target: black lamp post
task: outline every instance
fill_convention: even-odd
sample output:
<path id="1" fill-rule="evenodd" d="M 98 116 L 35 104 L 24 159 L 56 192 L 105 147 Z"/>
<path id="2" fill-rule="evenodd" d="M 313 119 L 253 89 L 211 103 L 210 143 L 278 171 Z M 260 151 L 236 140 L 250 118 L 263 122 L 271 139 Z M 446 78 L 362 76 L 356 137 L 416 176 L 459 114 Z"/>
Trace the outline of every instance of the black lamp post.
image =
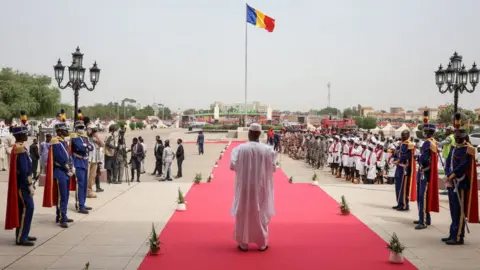
<path id="1" fill-rule="evenodd" d="M 78 46 L 76 50 L 72 55 L 72 64 L 68 68 L 69 76 L 67 85 L 61 86 L 61 82 L 63 81 L 64 75 L 65 66 L 63 66 L 60 58 L 57 63 L 54 67 L 55 74 L 55 78 L 57 82 L 60 89 L 64 89 L 68 87 L 72 88 L 74 92 L 74 119 L 76 123 L 77 119 L 79 90 L 83 88 L 87 89 L 89 91 L 93 91 L 95 87 L 99 80 L 100 70 L 97 66 L 96 61 L 90 69 L 90 79 L 92 86 L 90 89 L 84 81 L 85 71 L 86 70 L 83 66 L 83 55 L 80 51 Z"/>
<path id="2" fill-rule="evenodd" d="M 463 93 L 465 91 L 469 93 L 473 93 L 477 84 L 479 83 L 479 77 L 480 71 L 474 63 L 471 69 L 467 71 L 462 63 L 462 57 L 456 51 L 450 59 L 450 62 L 446 70 L 444 70 L 441 64 L 438 69 L 435 73 L 436 83 L 438 87 L 439 92 L 443 94 L 447 92 L 454 93 L 454 114 L 458 113 L 458 103 L 459 93 Z M 466 88 L 469 80 L 472 88 L 470 89 Z M 443 90 L 442 88 L 445 83 L 447 87 Z"/>

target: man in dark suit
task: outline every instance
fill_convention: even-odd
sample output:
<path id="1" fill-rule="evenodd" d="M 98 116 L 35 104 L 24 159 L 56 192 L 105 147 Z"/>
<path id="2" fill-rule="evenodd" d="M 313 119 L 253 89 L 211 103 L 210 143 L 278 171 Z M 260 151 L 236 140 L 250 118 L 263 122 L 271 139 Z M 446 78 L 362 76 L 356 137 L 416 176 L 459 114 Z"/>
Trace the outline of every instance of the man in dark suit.
<path id="1" fill-rule="evenodd" d="M 184 149 L 182 143 L 182 139 L 178 139 L 177 142 L 178 146 L 176 152 L 176 157 L 177 161 L 178 171 L 176 178 L 181 178 L 182 176 L 182 165 L 185 158 L 184 153 Z"/>
<path id="2" fill-rule="evenodd" d="M 137 178 L 137 182 L 140 182 L 141 167 L 141 163 L 145 156 L 144 157 L 144 152 L 142 144 L 140 143 L 136 137 L 133 140 L 131 148 L 131 176 L 132 181 L 134 180 L 135 172 L 136 171 Z"/>
<path id="3" fill-rule="evenodd" d="M 36 179 L 37 177 L 38 166 L 38 162 L 40 158 L 39 150 L 38 147 L 38 143 L 37 139 L 34 139 L 32 145 L 30 145 L 29 151 L 30 157 L 32 161 L 32 175 L 33 179 Z"/>
<path id="4" fill-rule="evenodd" d="M 164 147 L 161 138 L 160 140 L 160 136 L 157 136 L 156 145 L 155 143 L 154 153 L 156 161 L 155 169 L 152 175 L 155 175 L 155 172 L 157 177 L 160 177 L 162 174 L 163 161 L 162 159 Z"/>

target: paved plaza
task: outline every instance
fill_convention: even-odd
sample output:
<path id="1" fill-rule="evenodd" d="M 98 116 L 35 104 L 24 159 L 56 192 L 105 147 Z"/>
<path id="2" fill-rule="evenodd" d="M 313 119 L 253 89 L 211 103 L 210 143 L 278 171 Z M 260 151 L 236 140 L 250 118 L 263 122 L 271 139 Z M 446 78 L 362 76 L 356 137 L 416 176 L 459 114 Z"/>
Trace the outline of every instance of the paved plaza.
<path id="1" fill-rule="evenodd" d="M 224 146 L 220 144 L 205 144 L 205 155 L 199 156 L 195 144 L 185 144 L 184 178 L 168 182 L 158 182 L 156 178 L 150 175 L 154 167 L 153 149 L 155 136 L 159 134 L 164 141 L 168 137 L 174 145 L 177 138 L 181 138 L 187 142 L 195 140 L 196 135 L 177 129 L 126 132 L 127 143 L 135 136 L 143 136 L 147 145 L 146 174 L 142 175 L 141 183 L 114 185 L 103 184 L 104 192 L 99 194 L 97 199 L 87 199 L 87 205 L 94 208 L 89 215 L 82 215 L 75 212 L 73 204 L 75 193 L 70 194 L 69 216 L 76 221 L 67 229 L 63 229 L 54 224 L 55 210 L 41 207 L 43 188 L 37 188 L 35 199 L 36 207 L 31 234 L 39 239 L 34 247 L 22 247 L 14 245 L 14 231 L 0 231 L 0 269 L 82 269 L 86 262 L 90 262 L 90 269 L 137 269 L 148 251 L 147 241 L 153 221 L 158 231 L 162 230 L 175 210 L 177 191 L 179 187 L 187 193 L 196 173 L 201 173 L 206 178 Z M 465 246 L 447 246 L 440 242 L 440 238 L 446 236 L 450 220 L 447 198 L 441 195 L 441 213 L 432 215 L 433 225 L 427 229 L 419 231 L 414 230 L 412 221 L 416 219 L 416 204 L 411 204 L 411 212 L 398 212 L 391 209 L 395 201 L 393 186 L 387 185 L 353 185 L 334 178 L 326 171 L 317 171 L 321 188 L 336 200 L 340 200 L 340 195 L 345 195 L 350 204 L 353 214 L 386 241 L 394 231 L 406 246 L 405 256 L 420 269 L 478 269 L 480 262 L 480 230 L 478 225 L 470 224 L 471 235 L 467 235 Z M 314 171 L 301 161 L 295 161 L 284 155 L 280 155 L 281 167 L 294 182 L 310 182 Z M 7 187 L 7 173 L 0 172 L 0 191 L 5 199 L 1 202 L 0 213 L 4 218 Z M 206 134 L 206 140 L 218 140 L 225 136 L 224 134 Z M 321 211 L 321 205 L 312 205 L 312 211 Z M 177 170 L 174 163 L 173 172 Z"/>

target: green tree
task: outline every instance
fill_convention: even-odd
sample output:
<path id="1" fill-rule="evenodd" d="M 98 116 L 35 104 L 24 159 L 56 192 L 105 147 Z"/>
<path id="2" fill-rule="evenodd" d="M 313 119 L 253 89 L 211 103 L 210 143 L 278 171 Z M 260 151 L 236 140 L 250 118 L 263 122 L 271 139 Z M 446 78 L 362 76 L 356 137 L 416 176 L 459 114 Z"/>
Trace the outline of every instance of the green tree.
<path id="1" fill-rule="evenodd" d="M 192 108 L 190 108 L 186 110 L 182 113 L 185 115 L 190 115 L 195 114 L 196 110 Z"/>
<path id="2" fill-rule="evenodd" d="M 313 113 L 317 115 L 337 115 L 340 111 L 339 109 L 331 107 L 327 107 L 320 110 L 314 110 Z"/>
<path id="3" fill-rule="evenodd" d="M 377 127 L 377 121 L 375 118 L 371 117 L 354 117 L 356 124 L 359 128 L 366 129 L 368 130 L 373 129 Z"/>
<path id="4" fill-rule="evenodd" d="M 149 116 L 153 116 L 155 113 L 154 109 L 150 106 L 146 106 L 139 110 L 138 109 L 135 116 L 137 119 L 144 120 Z"/>
<path id="5" fill-rule="evenodd" d="M 29 116 L 37 117 L 40 116 L 52 116 L 58 111 L 54 111 L 59 107 L 60 101 L 60 89 L 51 86 L 52 80 L 49 76 L 35 75 L 14 70 L 10 68 L 4 68 L 0 70 L 0 118 L 5 118 L 6 122 L 11 122 L 12 118 L 17 117 L 21 109 L 25 110 Z"/>
<path id="6" fill-rule="evenodd" d="M 357 107 L 351 107 L 353 108 L 348 108 L 344 109 L 343 113 L 344 117 L 348 118 L 352 118 L 356 116 L 360 116 L 360 112 L 359 112 Z"/>
<path id="7" fill-rule="evenodd" d="M 454 120 L 453 105 L 451 104 L 439 111 L 437 118 L 437 122 L 441 124 L 450 125 L 452 125 Z M 462 124 L 470 123 L 474 124 L 478 117 L 476 115 L 474 111 L 463 109 L 459 107 L 457 112 L 461 113 L 461 118 Z"/>

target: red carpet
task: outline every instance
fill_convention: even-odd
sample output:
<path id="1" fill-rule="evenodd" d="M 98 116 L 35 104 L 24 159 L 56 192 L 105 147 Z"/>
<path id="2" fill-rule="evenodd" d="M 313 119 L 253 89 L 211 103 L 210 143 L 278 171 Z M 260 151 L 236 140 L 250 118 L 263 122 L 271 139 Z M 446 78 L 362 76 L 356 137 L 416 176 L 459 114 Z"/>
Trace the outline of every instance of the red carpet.
<path id="1" fill-rule="evenodd" d="M 233 185 L 234 173 L 229 170 L 230 152 L 238 144 L 233 142 L 219 163 L 219 167 L 214 169 L 212 182 L 193 186 L 187 195 L 187 211 L 174 214 L 160 235 L 160 239 L 163 243 L 161 254 L 154 256 L 147 256 L 138 269 L 187 270 L 243 270 L 247 269 L 276 270 L 331 269 L 416 269 L 408 260 L 402 265 L 393 265 L 388 262 L 389 252 L 384 241 L 365 225 L 352 215 L 348 216 L 339 215 L 338 203 L 319 188 L 308 184 L 289 184 L 287 178 L 283 172 L 277 170 L 275 177 L 275 199 L 277 214 L 270 223 L 269 250 L 260 253 L 253 244 L 251 250 L 245 253 L 237 250 L 233 237 L 234 220 L 230 215 L 230 209 L 233 197 Z"/>

